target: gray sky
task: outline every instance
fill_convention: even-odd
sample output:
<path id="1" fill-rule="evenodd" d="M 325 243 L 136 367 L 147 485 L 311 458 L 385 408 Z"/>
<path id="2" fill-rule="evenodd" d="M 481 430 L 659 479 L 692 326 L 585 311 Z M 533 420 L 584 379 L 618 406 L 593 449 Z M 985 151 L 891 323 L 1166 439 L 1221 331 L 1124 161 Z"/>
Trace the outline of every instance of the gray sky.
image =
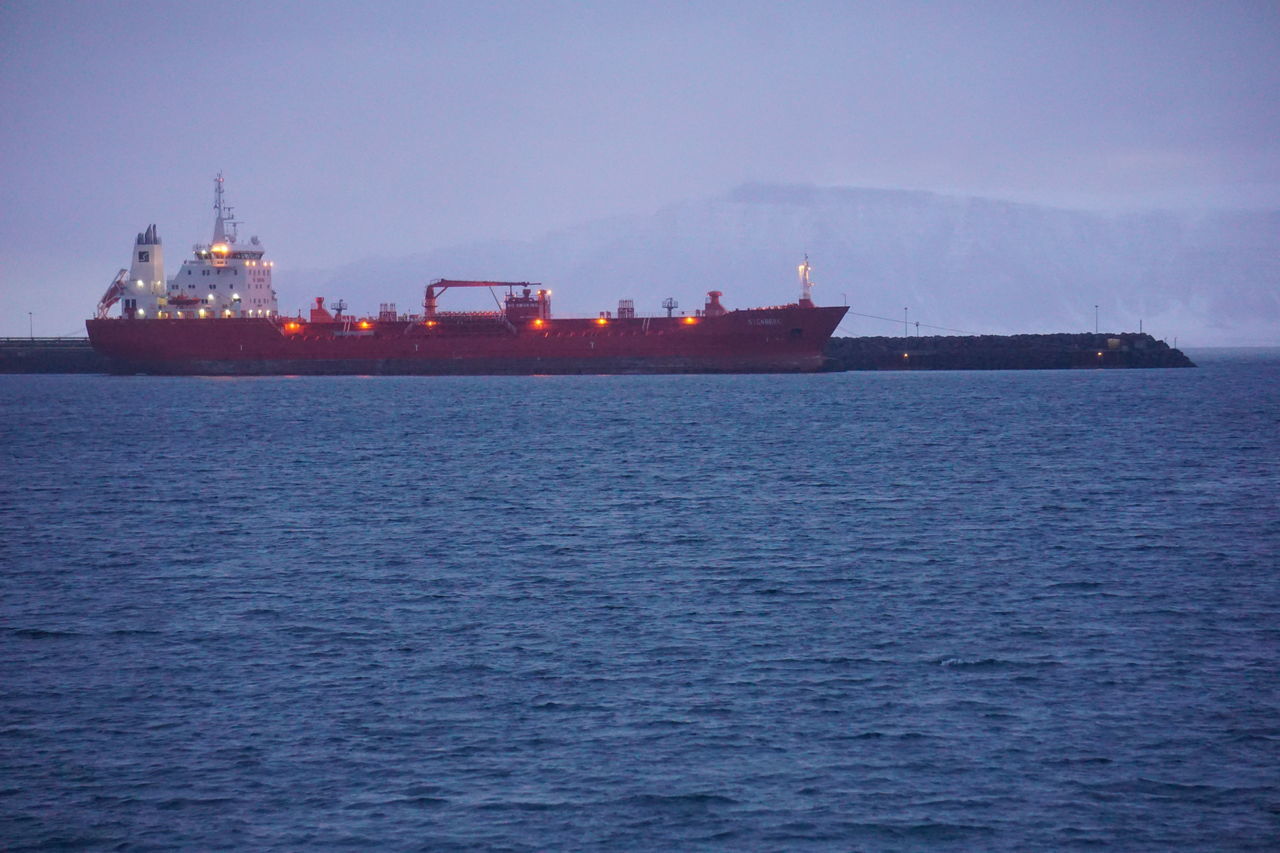
<path id="1" fill-rule="evenodd" d="M 77 332 L 145 224 L 158 222 L 171 274 L 192 243 L 210 236 L 212 176 L 221 169 L 245 233 L 259 233 L 278 268 L 330 266 L 372 255 L 404 254 L 463 241 L 528 237 L 597 217 L 651 211 L 671 202 L 715 194 L 747 181 L 934 189 L 1075 206 L 1280 206 L 1280 4 L 1273 2 L 677 2 L 277 2 L 229 4 L 5 0 L 0 6 L 0 188 L 7 203 L 0 228 L 0 335 L 25 335 L 31 311 L 37 335 Z"/>

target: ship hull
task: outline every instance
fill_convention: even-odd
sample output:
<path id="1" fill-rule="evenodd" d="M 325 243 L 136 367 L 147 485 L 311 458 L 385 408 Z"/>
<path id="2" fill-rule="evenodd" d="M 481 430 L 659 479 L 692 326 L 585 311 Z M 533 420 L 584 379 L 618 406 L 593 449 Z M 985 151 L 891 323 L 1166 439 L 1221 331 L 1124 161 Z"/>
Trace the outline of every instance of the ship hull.
<path id="1" fill-rule="evenodd" d="M 172 319 L 99 319 L 86 322 L 93 348 L 110 359 L 113 372 L 176 375 L 475 375 L 813 372 L 824 366 L 823 348 L 847 309 L 788 307 L 734 311 L 715 317 L 587 320 L 551 320 L 540 326 L 445 318 L 430 325 L 421 322 L 343 323 L 308 324 L 283 318 Z"/>

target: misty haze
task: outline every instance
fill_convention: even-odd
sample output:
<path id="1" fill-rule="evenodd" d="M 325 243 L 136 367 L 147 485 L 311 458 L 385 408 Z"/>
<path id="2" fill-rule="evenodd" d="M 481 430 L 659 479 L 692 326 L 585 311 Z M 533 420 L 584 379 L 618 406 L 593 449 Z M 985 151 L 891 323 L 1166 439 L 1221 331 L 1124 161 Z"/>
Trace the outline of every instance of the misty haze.
<path id="1" fill-rule="evenodd" d="M 481 242 L 398 258 L 369 259 L 333 270 L 285 270 L 278 276 L 283 305 L 305 305 L 313 293 L 345 298 L 369 311 L 390 294 L 406 309 L 419 306 L 424 279 L 483 269 L 498 279 L 528 277 L 556 286 L 559 310 L 585 314 L 611 309 L 616 298 L 632 298 L 645 313 L 659 313 L 661 300 L 672 295 L 689 310 L 699 306 L 706 289 L 722 289 L 731 308 L 772 304 L 795 299 L 792 268 L 800 250 L 814 262 L 818 304 L 847 304 L 860 314 L 901 319 L 904 306 L 924 334 L 1003 334 L 1093 330 L 1097 304 L 1104 331 L 1144 331 L 1170 340 L 1192 328 L 1198 345 L 1261 345 L 1274 343 L 1280 324 L 1280 212 L 1100 214 L 991 200 L 902 191 L 747 185 L 715 198 L 670 206 L 652 215 L 621 217 L 570 228 L 527 242 Z M 850 315 L 837 335 L 900 335 L 903 324 Z"/>
<path id="2" fill-rule="evenodd" d="M 78 335 L 137 232 L 156 222 L 173 258 L 210 233 L 209 180 L 222 171 L 246 233 L 260 235 L 276 264 L 284 312 L 307 307 L 315 295 L 341 297 L 370 311 L 386 300 L 413 311 L 426 281 L 439 277 L 543 281 L 564 310 L 593 314 L 630 297 L 645 311 L 669 294 L 690 307 L 716 288 L 736 307 L 794 300 L 792 268 L 806 252 L 813 259 L 819 304 L 849 303 L 852 312 L 897 317 L 905 306 L 922 321 L 977 332 L 1092 331 L 1094 304 L 1110 331 L 1143 329 L 1189 345 L 1280 344 L 1277 322 L 1280 101 L 1280 13 L 1271 3 L 1070 4 L 802 3 L 674 4 L 339 3 L 260 3 L 213 39 L 206 9 L 140 0 L 109 5 L 22 1 L 0 7 L 1 188 L 12 204 L 1 221 L 0 335 Z M 888 332 L 852 317 L 839 334 Z"/>

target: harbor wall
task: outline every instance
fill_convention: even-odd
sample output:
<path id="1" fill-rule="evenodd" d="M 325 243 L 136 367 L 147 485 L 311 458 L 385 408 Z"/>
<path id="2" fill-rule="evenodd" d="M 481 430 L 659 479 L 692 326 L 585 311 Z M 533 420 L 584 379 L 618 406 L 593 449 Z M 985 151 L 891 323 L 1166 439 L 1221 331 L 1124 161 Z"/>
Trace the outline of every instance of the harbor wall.
<path id="1" fill-rule="evenodd" d="M 110 371 L 110 361 L 92 349 L 87 338 L 32 338 L 0 338 L 0 373 L 105 373 Z"/>

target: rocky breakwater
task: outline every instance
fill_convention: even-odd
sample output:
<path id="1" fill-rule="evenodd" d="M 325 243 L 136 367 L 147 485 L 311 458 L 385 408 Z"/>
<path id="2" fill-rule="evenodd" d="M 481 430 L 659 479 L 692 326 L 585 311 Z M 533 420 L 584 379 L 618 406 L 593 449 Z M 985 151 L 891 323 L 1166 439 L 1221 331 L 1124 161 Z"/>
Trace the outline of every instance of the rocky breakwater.
<path id="1" fill-rule="evenodd" d="M 880 337 L 833 338 L 826 347 L 827 370 L 989 370 L 1195 367 L 1194 363 L 1182 352 L 1145 333 L 1059 333 L 1019 335 Z"/>
<path id="2" fill-rule="evenodd" d="M 0 338 L 0 373 L 106 373 L 110 362 L 92 349 L 87 338 L 38 338 Z"/>

